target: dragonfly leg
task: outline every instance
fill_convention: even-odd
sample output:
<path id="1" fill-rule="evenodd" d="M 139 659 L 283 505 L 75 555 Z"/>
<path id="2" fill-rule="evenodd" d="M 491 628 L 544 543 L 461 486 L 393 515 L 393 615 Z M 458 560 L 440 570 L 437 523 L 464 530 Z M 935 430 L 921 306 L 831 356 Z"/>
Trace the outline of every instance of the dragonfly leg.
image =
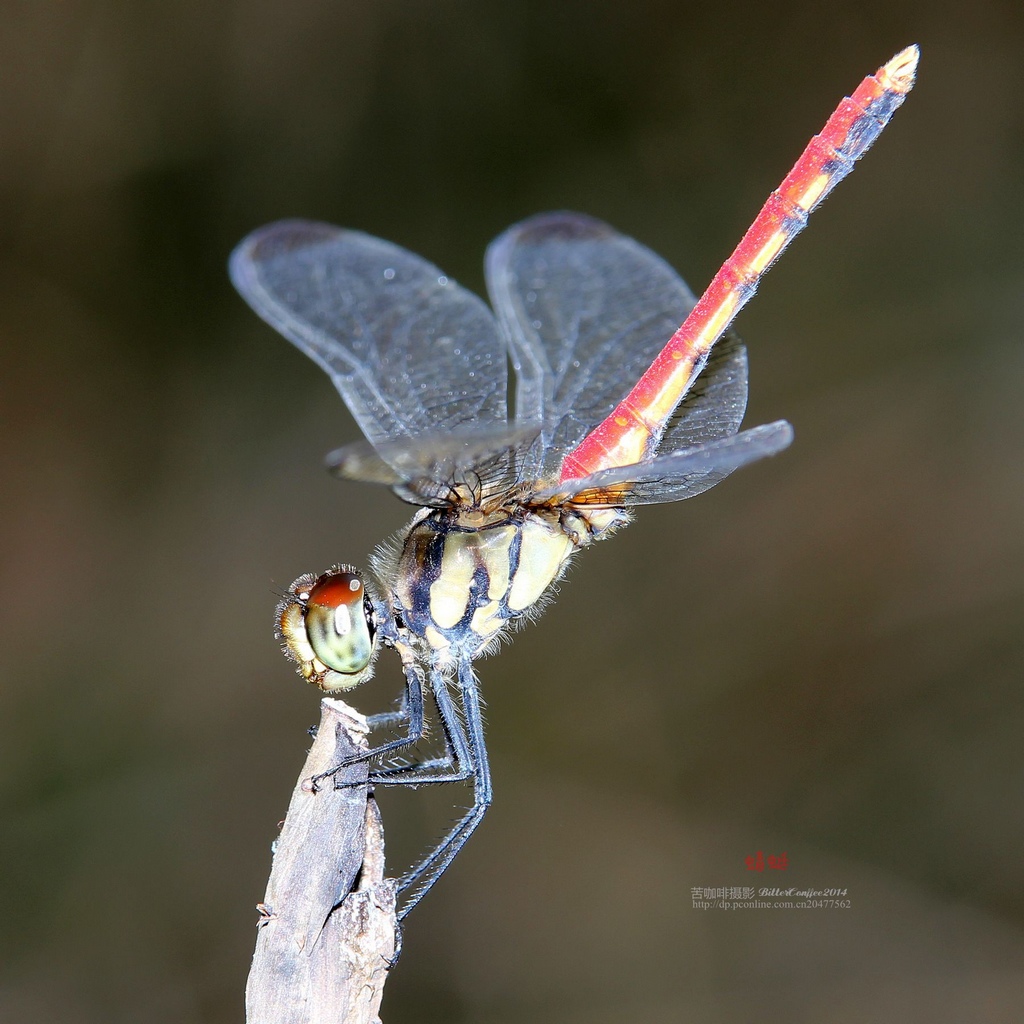
<path id="1" fill-rule="evenodd" d="M 411 761 L 376 769 L 370 773 L 368 781 L 373 784 L 418 786 L 423 782 L 439 782 L 460 781 L 468 777 L 454 769 L 454 764 L 451 758 L 447 755 L 420 761 Z M 424 773 L 428 776 L 422 780 L 415 773 Z M 445 773 L 436 777 L 437 772 Z"/>
<path id="2" fill-rule="evenodd" d="M 406 734 L 379 745 L 359 754 L 344 760 L 327 771 L 310 779 L 314 789 L 325 779 L 334 778 L 340 771 L 353 764 L 376 758 L 415 743 L 421 739 L 424 733 L 424 712 L 422 680 L 415 664 L 409 663 L 405 665 L 406 683 L 402 714 L 407 726 Z"/>
<path id="3" fill-rule="evenodd" d="M 466 734 L 451 698 L 445 678 L 439 673 L 431 673 L 431 691 L 442 727 L 445 745 L 445 753 L 438 757 L 378 768 L 370 773 L 369 781 L 386 785 L 406 785 L 414 787 L 427 784 L 438 784 L 465 781 L 473 777 L 473 773 Z"/>
<path id="4" fill-rule="evenodd" d="M 476 680 L 469 658 L 462 658 L 459 663 L 457 682 L 466 725 L 464 759 L 459 758 L 460 763 L 467 767 L 474 786 L 474 804 L 428 856 L 405 875 L 400 882 L 399 892 L 407 892 L 398 916 L 401 921 L 422 898 L 444 872 L 481 821 L 492 800 L 492 786 L 484 737 L 480 698 Z M 458 725 L 457 713 L 448 693 L 446 683 L 432 673 L 430 684 L 434 687 L 442 722 L 449 718 Z"/>
<path id="5" fill-rule="evenodd" d="M 374 731 L 379 729 L 407 725 L 409 718 L 409 709 L 405 689 L 403 692 L 399 708 L 391 711 L 378 713 L 367 717 L 367 722 L 370 729 Z"/>

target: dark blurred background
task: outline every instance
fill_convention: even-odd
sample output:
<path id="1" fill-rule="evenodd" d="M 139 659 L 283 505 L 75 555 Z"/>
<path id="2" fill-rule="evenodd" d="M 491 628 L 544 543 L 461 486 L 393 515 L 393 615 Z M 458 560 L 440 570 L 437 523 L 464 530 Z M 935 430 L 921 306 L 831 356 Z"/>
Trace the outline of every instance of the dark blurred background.
<path id="1" fill-rule="evenodd" d="M 0 46 L 0 555 L 3 573 L 0 681 L 0 1018 L 13 1024 L 224 1024 L 242 1019 L 242 994 L 273 838 L 317 717 L 317 697 L 279 656 L 270 625 L 276 594 L 301 572 L 364 557 L 409 514 L 390 494 L 328 479 L 321 455 L 357 432 L 327 378 L 251 314 L 228 285 L 224 261 L 236 240 L 265 221 L 295 214 L 357 227 L 420 252 L 478 291 L 485 243 L 509 224 L 541 209 L 575 208 L 605 218 L 665 256 L 699 292 L 837 100 L 908 42 L 923 46 L 919 85 L 877 146 L 813 221 L 737 322 L 751 355 L 750 424 L 786 416 L 797 428 L 793 449 L 687 504 L 642 510 L 634 527 L 579 559 L 556 605 L 500 655 L 481 664 L 498 801 L 475 839 L 407 925 L 405 958 L 386 989 L 385 1022 L 712 1022 L 1019 1021 L 1024 1003 L 1024 812 L 1024 410 L 1024 14 L 1018 3 L 721 4 L 582 2 L 46 2 L 6 4 Z M 695 911 L 691 888 L 754 884 L 848 888 L 850 910 Z M 459 793 L 384 794 L 395 871 L 443 826 Z M 749 873 L 745 856 L 788 852 L 786 872 Z M 386 657 L 381 685 L 397 692 L 398 672 Z"/>

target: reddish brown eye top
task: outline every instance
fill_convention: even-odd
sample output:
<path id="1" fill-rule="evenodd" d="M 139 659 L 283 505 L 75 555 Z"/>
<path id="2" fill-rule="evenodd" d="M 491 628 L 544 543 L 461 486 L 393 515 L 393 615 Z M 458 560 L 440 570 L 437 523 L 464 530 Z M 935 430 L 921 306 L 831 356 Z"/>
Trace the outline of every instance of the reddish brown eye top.
<path id="1" fill-rule="evenodd" d="M 325 578 L 318 582 L 309 592 L 308 604 L 331 608 L 336 608 L 342 605 L 347 605 L 363 598 L 363 587 L 361 581 L 354 573 L 343 571 Z"/>

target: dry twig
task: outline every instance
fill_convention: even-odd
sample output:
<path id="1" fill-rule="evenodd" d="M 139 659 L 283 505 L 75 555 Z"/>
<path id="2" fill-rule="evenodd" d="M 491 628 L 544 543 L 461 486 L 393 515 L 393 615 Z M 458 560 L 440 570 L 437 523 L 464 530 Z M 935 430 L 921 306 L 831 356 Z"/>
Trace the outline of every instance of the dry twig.
<path id="1" fill-rule="evenodd" d="M 246 993 L 247 1024 L 377 1024 L 384 983 L 396 948 L 395 880 L 384 878 L 383 834 L 377 806 L 366 786 L 367 762 L 354 765 L 337 775 L 338 784 L 357 783 L 340 789 L 327 781 L 315 792 L 308 780 L 366 747 L 366 720 L 340 701 L 328 697 L 321 702 L 322 720 L 292 798 L 276 847 Z"/>

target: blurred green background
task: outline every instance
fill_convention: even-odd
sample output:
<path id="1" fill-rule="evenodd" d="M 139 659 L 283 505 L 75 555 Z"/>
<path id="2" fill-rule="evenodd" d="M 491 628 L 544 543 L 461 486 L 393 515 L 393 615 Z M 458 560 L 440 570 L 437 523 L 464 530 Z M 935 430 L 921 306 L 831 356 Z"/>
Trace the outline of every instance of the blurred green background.
<path id="1" fill-rule="evenodd" d="M 498 801 L 477 836 L 407 925 L 405 956 L 384 997 L 385 1022 L 718 1022 L 1019 1021 L 1024 1003 L 1024 742 L 1024 10 L 1015 2 L 703 4 L 640 2 L 122 2 L 8 3 L 0 43 L 0 600 L 0 1018 L 13 1024 L 224 1024 L 242 1019 L 242 994 L 273 838 L 306 748 L 318 701 L 277 652 L 270 623 L 276 596 L 298 573 L 364 557 L 409 514 L 389 493 L 330 480 L 321 455 L 357 434 L 322 372 L 252 316 L 227 283 L 225 258 L 244 233 L 274 218 L 303 215 L 359 228 L 411 247 L 479 291 L 484 244 L 514 220 L 545 209 L 576 208 L 606 219 L 664 255 L 699 292 L 837 100 L 908 42 L 923 46 L 919 85 L 875 149 L 821 211 L 737 322 L 751 352 L 750 424 L 786 416 L 797 428 L 793 449 L 684 504 L 642 510 L 634 527 L 583 556 L 545 617 L 481 667 Z M 848 888 L 850 911 L 695 911 L 691 888 L 754 883 Z M 396 871 L 446 823 L 458 792 L 384 795 Z M 787 872 L 749 873 L 743 859 L 788 851 Z M 381 693 L 398 692 L 398 671 L 385 656 Z"/>

